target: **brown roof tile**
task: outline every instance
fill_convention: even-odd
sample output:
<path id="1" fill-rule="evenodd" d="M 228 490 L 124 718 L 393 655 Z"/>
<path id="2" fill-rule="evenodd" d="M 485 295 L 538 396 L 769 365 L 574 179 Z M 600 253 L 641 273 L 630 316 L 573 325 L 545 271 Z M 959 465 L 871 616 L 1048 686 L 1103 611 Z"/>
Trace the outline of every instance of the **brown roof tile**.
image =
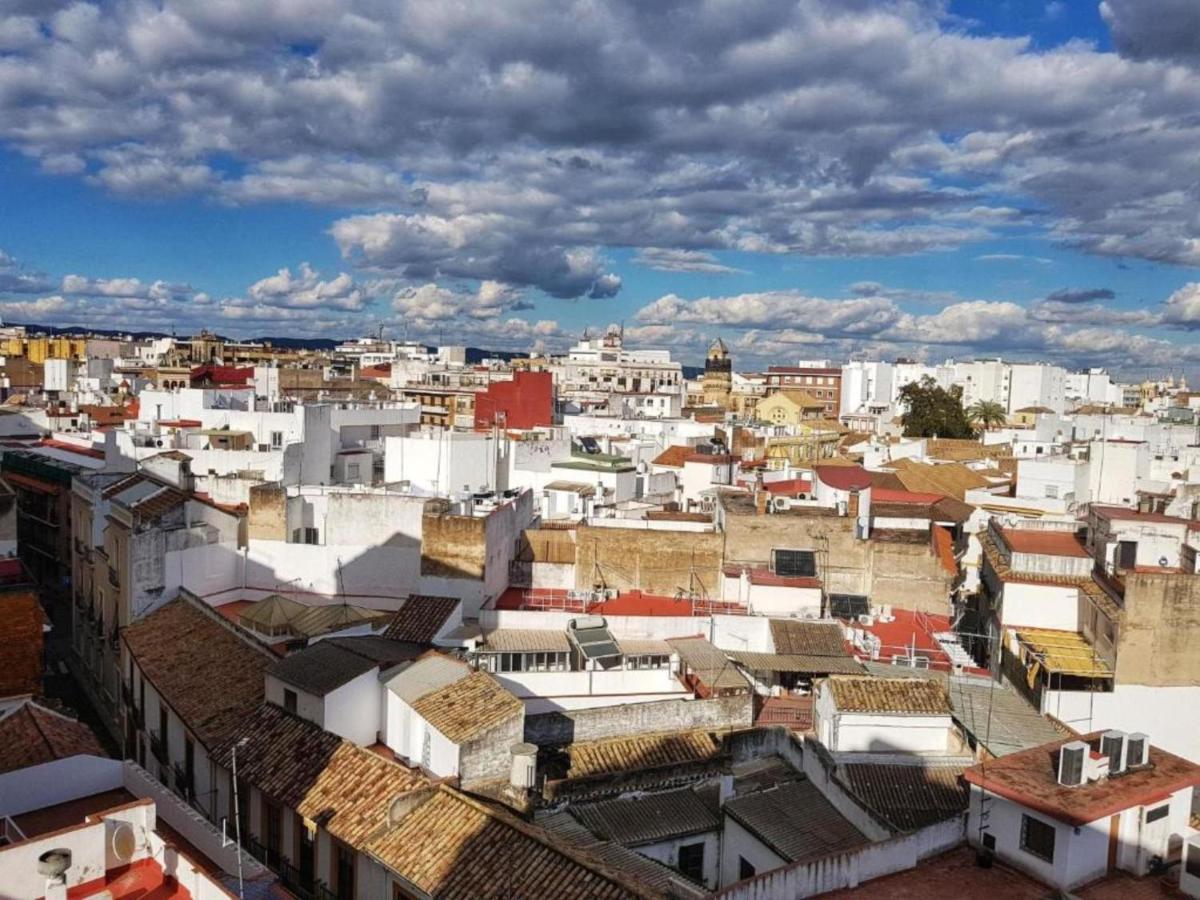
<path id="1" fill-rule="evenodd" d="M 460 601 L 456 598 L 415 595 L 408 598 L 400 609 L 395 612 L 383 636 L 395 640 L 424 644 L 430 644 L 457 607 Z"/>
<path id="2" fill-rule="evenodd" d="M 31 702 L 25 702 L 0 720 L 0 774 L 76 755 L 107 756 L 95 734 L 84 724 Z"/>
<path id="3" fill-rule="evenodd" d="M 898 830 L 905 831 L 920 829 L 960 814 L 966 810 L 967 796 L 965 786 L 959 779 L 966 765 L 932 765 L 924 766 L 869 764 L 854 763 L 842 767 L 843 777 L 853 792 L 870 808 L 881 815 Z"/>
<path id="4" fill-rule="evenodd" d="M 723 743 L 718 735 L 704 731 L 691 731 L 640 735 L 577 743 L 568 747 L 570 765 L 567 778 L 578 778 L 664 766 L 674 766 L 711 759 L 723 753 Z"/>
<path id="5" fill-rule="evenodd" d="M 554 841 L 544 830 L 522 821 L 508 813 L 478 801 L 443 785 L 403 818 L 396 827 L 376 837 L 367 848 L 375 858 L 426 893 L 444 900 L 471 900 L 488 897 L 551 897 L 561 900 L 608 900 L 612 898 L 653 897 L 662 895 L 625 880 L 582 853 Z"/>
<path id="6" fill-rule="evenodd" d="M 685 445 L 671 445 L 651 461 L 653 465 L 676 467 L 682 467 L 687 460 L 693 453 L 693 448 Z"/>
<path id="7" fill-rule="evenodd" d="M 181 596 L 122 630 L 122 637 L 141 671 L 153 687 L 207 748 L 226 738 L 261 701 L 264 693 L 264 670 L 276 659 L 273 655 L 241 637 L 217 613 Z"/>
<path id="8" fill-rule="evenodd" d="M 782 654 L 846 656 L 845 641 L 841 627 L 838 623 L 811 622 L 783 619 L 770 619 L 769 624 L 775 653 Z"/>
<path id="9" fill-rule="evenodd" d="M 270 704 L 263 704 L 241 723 L 242 727 L 212 752 L 215 760 L 226 769 L 230 768 L 232 744 L 244 737 L 247 743 L 237 749 L 238 774 L 274 800 L 317 822 L 336 838 L 361 849 L 378 828 L 386 824 L 390 803 L 398 796 L 429 785 L 429 781 L 421 773 L 391 761 Z"/>
<path id="10" fill-rule="evenodd" d="M 483 672 L 475 672 L 421 697 L 412 704 L 414 710 L 447 738 L 456 743 L 472 740 L 498 725 L 523 713 L 523 704 L 489 675 Z"/>
<path id="11" fill-rule="evenodd" d="M 952 708 L 946 687 L 938 681 L 929 679 L 834 676 L 826 680 L 839 712 L 879 712 L 926 715 L 952 715 Z"/>

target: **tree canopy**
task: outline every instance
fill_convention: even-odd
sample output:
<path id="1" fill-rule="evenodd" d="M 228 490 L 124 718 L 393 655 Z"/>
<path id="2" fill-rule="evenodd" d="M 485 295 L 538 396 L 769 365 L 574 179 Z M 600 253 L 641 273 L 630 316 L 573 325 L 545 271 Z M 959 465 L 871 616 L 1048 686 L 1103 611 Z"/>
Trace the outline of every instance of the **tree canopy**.
<path id="1" fill-rule="evenodd" d="M 976 426 L 988 429 L 1004 425 L 1007 420 L 1007 413 L 1003 405 L 994 401 L 978 401 L 967 408 L 966 412 L 968 420 Z"/>
<path id="2" fill-rule="evenodd" d="M 962 391 L 960 386 L 953 386 L 949 389 L 939 386 L 931 376 L 925 376 L 921 381 L 906 385 L 901 391 L 899 397 L 905 411 L 901 419 L 906 437 L 971 438 L 976 435 L 962 404 Z"/>

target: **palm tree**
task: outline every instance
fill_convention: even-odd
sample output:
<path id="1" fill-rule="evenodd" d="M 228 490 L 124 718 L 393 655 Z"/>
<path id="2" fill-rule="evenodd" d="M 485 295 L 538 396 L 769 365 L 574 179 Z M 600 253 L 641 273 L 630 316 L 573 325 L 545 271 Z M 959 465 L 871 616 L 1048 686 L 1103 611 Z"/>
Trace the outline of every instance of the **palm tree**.
<path id="1" fill-rule="evenodd" d="M 997 402 L 991 401 L 978 401 L 969 406 L 966 411 L 968 419 L 974 424 L 986 430 L 1003 425 L 1007 420 L 1007 414 L 1004 406 Z"/>

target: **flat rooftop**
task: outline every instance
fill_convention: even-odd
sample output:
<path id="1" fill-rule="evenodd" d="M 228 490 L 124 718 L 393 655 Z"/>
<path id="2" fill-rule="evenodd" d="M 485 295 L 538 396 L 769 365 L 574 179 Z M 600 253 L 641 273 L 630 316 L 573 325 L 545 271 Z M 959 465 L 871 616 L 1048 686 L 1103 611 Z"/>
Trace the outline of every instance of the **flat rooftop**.
<path id="1" fill-rule="evenodd" d="M 1072 532 L 1048 531 L 1032 529 L 1017 529 L 999 528 L 999 534 L 1011 552 L 1027 554 L 1064 557 L 1087 558 L 1091 556 L 1083 540 L 1076 534 Z"/>

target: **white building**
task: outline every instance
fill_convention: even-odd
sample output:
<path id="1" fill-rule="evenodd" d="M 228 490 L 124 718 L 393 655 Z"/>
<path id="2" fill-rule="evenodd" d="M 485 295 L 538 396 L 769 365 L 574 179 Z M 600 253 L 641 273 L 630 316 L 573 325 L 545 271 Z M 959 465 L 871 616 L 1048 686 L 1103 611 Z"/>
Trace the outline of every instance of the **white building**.
<path id="1" fill-rule="evenodd" d="M 955 749 L 955 733 L 949 696 L 942 683 L 929 679 L 894 679 L 848 676 L 832 676 L 815 684 L 814 725 L 819 740 L 833 753 L 911 754 L 916 753 L 947 754 Z"/>
<path id="2" fill-rule="evenodd" d="M 963 776 L 970 786 L 967 838 L 972 845 L 1045 883 L 1066 892 L 1119 869 L 1139 877 L 1148 874 L 1154 860 L 1165 860 L 1172 848 L 1192 833 L 1189 823 L 1194 785 L 1200 784 L 1200 767 L 1150 745 L 1147 735 L 1098 731 L 1076 739 L 1017 752 L 967 770 Z"/>

